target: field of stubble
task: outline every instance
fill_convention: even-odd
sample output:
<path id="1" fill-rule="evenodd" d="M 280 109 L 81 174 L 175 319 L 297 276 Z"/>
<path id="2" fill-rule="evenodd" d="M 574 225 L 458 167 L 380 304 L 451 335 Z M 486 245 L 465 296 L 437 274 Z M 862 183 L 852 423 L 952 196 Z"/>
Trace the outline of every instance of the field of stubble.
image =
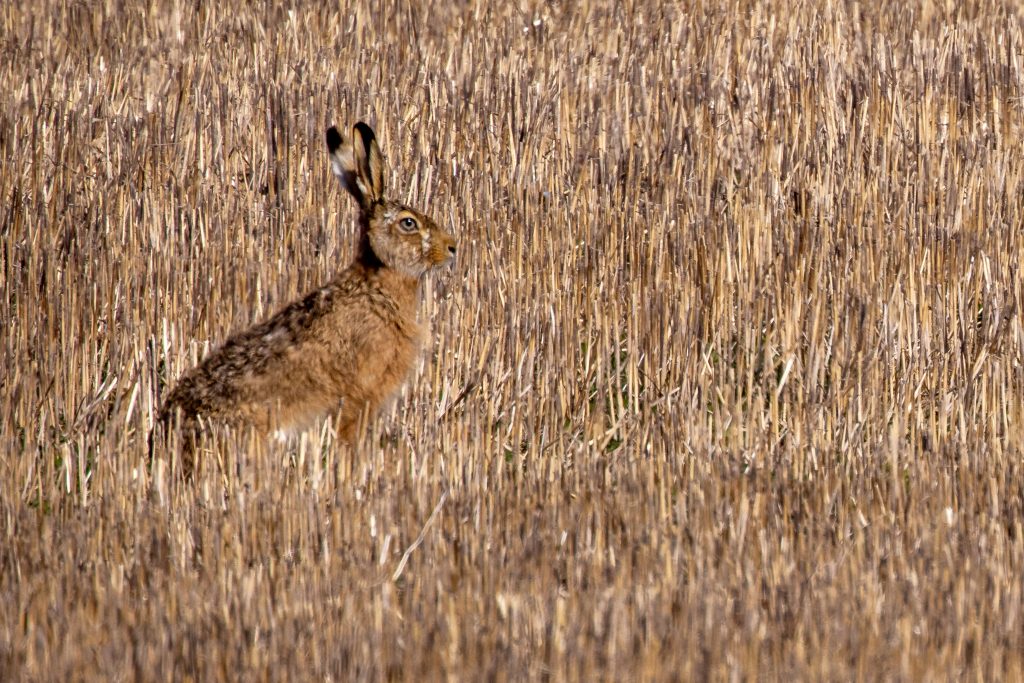
<path id="1" fill-rule="evenodd" d="M 0 680 L 466 680 L 1005 679 L 1024 677 L 1024 333 L 1021 322 L 1024 31 L 1018 11 L 992 3 L 712 2 L 471 3 L 466 6 L 383 3 L 135 3 L 9 2 L 0 11 Z M 221 441 L 194 481 L 183 482 L 163 458 L 148 462 L 145 438 L 168 385 L 218 341 L 327 279 L 353 255 L 355 206 L 330 175 L 322 132 L 363 119 L 377 128 L 396 197 L 423 208 L 461 240 L 456 267 L 428 278 L 421 311 L 434 330 L 421 368 L 397 403 L 354 450 L 336 443 L 330 422 L 281 445 L 248 434 Z"/>

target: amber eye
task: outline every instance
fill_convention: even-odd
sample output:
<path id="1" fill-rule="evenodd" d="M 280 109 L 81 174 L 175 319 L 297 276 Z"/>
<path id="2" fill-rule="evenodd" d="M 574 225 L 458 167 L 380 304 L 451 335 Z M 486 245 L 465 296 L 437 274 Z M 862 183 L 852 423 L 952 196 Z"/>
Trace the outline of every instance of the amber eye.
<path id="1" fill-rule="evenodd" d="M 410 217 L 404 217 L 400 222 L 400 228 L 405 232 L 413 232 L 417 230 L 417 224 L 416 220 Z"/>

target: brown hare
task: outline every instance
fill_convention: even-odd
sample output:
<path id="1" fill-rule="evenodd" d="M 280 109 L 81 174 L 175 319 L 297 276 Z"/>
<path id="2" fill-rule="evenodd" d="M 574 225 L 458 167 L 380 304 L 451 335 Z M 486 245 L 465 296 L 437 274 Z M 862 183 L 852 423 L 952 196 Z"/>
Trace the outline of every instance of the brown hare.
<path id="1" fill-rule="evenodd" d="M 191 470 L 196 437 L 208 423 L 252 427 L 267 434 L 301 428 L 320 417 L 340 411 L 337 424 L 339 437 L 352 444 L 364 426 L 400 389 L 417 362 L 427 334 L 417 319 L 420 280 L 428 270 L 451 263 L 456 251 L 455 238 L 422 213 L 384 197 L 385 166 L 373 129 L 360 121 L 347 139 L 333 127 L 327 129 L 326 140 L 333 172 L 359 205 L 359 240 L 355 260 L 328 283 L 287 306 L 266 321 L 231 336 L 198 365 L 183 375 L 166 399 L 157 418 L 164 430 L 176 424 L 182 429 L 184 466 Z"/>

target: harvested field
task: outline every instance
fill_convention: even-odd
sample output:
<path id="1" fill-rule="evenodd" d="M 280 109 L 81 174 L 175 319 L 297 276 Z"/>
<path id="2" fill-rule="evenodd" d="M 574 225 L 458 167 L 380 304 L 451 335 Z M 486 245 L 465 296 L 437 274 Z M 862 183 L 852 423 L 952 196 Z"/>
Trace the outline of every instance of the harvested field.
<path id="1" fill-rule="evenodd" d="M 0 680 L 939 680 L 1024 679 L 1024 331 L 1021 324 L 1024 186 L 1024 32 L 1019 8 L 994 2 L 634 2 L 322 3 L 39 1 L 0 6 Z M 356 448 L 338 444 L 330 421 L 283 444 L 240 433 L 220 439 L 191 482 L 176 476 L 172 455 L 149 462 L 146 437 L 168 386 L 218 342 L 328 279 L 353 256 L 356 207 L 330 174 L 323 130 L 362 119 L 377 129 L 396 198 L 423 208 L 460 239 L 456 266 L 427 278 L 421 311 L 433 330 L 420 372 Z"/>

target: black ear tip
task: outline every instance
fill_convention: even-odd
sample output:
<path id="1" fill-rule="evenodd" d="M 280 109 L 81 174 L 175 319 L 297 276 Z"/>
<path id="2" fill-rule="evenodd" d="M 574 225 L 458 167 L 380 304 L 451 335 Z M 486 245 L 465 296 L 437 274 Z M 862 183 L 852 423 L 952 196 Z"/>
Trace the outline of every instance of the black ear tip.
<path id="1" fill-rule="evenodd" d="M 331 126 L 326 132 L 326 139 L 329 152 L 332 153 L 342 145 L 343 141 L 342 137 L 335 126 Z"/>
<path id="2" fill-rule="evenodd" d="M 374 131 L 369 125 L 361 121 L 354 125 L 354 130 L 362 139 L 366 148 L 368 149 L 371 143 L 376 139 Z"/>

